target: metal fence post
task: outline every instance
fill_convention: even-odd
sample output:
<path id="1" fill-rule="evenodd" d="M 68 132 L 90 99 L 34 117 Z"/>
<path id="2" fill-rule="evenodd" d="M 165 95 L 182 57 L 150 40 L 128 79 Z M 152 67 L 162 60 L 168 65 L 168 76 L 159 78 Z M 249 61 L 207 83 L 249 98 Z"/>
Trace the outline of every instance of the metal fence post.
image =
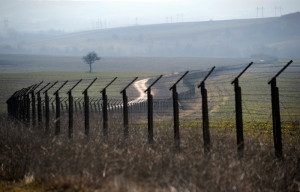
<path id="1" fill-rule="evenodd" d="M 36 92 L 37 98 L 37 112 L 38 122 L 38 126 L 41 127 L 42 125 L 42 103 L 41 94 L 40 96 L 41 91 L 47 87 L 50 83 L 47 83 L 46 85 Z"/>
<path id="2" fill-rule="evenodd" d="M 106 85 L 106 87 L 104 87 L 100 93 L 102 93 L 102 99 L 103 103 L 102 107 L 103 123 L 103 135 L 106 136 L 107 136 L 108 132 L 108 101 L 107 97 L 106 90 L 117 78 L 116 76 L 111 82 Z"/>
<path id="3" fill-rule="evenodd" d="M 85 133 L 88 137 L 90 131 L 89 118 L 90 120 L 89 115 L 89 101 L 88 90 L 93 83 L 98 79 L 96 78 L 95 78 L 82 93 L 84 96 L 84 108 L 85 124 Z"/>
<path id="4" fill-rule="evenodd" d="M 83 80 L 81 79 L 67 92 L 68 96 L 68 100 L 69 106 L 68 110 L 69 116 L 69 125 L 68 134 L 69 138 L 72 138 L 74 133 L 73 126 L 73 120 L 74 122 L 73 118 L 74 112 L 73 104 L 75 103 L 73 101 L 72 90 Z"/>
<path id="5" fill-rule="evenodd" d="M 208 78 L 215 68 L 216 67 L 213 67 L 206 76 L 203 80 L 198 86 L 198 88 L 201 88 L 202 104 L 202 116 L 203 134 L 204 148 L 204 152 L 206 153 L 210 152 L 210 145 L 211 147 L 210 138 L 209 122 L 208 105 L 207 94 L 207 90 L 205 86 L 205 82 L 207 78 Z"/>
<path id="6" fill-rule="evenodd" d="M 43 81 L 41 82 L 34 87 L 31 91 L 31 96 L 32 104 L 31 102 L 32 106 L 32 126 L 35 127 L 36 125 L 36 99 L 34 91 L 43 83 Z"/>
<path id="7" fill-rule="evenodd" d="M 59 95 L 59 91 L 65 86 L 68 81 L 68 80 L 66 81 L 52 94 L 55 95 L 55 99 L 56 111 L 55 128 L 55 135 L 59 135 L 60 133 L 60 123 L 61 107 L 60 105 L 61 103 Z"/>
<path id="8" fill-rule="evenodd" d="M 31 104 L 30 106 L 31 102 L 30 97 L 28 92 L 26 95 L 26 113 L 27 117 L 26 118 L 26 122 L 29 127 L 30 123 L 31 115 L 30 113 L 31 109 Z"/>
<path id="9" fill-rule="evenodd" d="M 242 108 L 242 101 L 241 88 L 239 85 L 239 77 L 254 63 L 252 62 L 247 65 L 247 66 L 232 82 L 231 84 L 234 84 L 235 97 L 235 101 L 236 119 L 236 126 L 237 144 L 238 156 L 241 157 L 243 157 L 244 149 L 244 142 L 243 131 L 243 127 Z"/>
<path id="10" fill-rule="evenodd" d="M 190 71 L 186 71 L 176 82 L 169 90 L 172 90 L 173 106 L 173 113 L 174 131 L 174 140 L 175 148 L 176 150 L 180 150 L 180 141 L 179 124 L 179 109 L 178 100 L 177 85 L 188 73 Z"/>
<path id="11" fill-rule="evenodd" d="M 276 84 L 276 79 L 293 61 L 291 60 L 267 83 L 270 84 L 271 88 L 271 95 L 272 111 L 273 131 L 273 136 L 275 152 L 275 156 L 280 159 L 283 158 L 282 144 L 281 125 L 280 105 L 279 100 L 279 90 Z"/>
<path id="12" fill-rule="evenodd" d="M 148 144 L 153 144 L 153 95 L 151 94 L 151 90 L 152 86 L 154 86 L 158 81 L 159 80 L 164 76 L 162 75 L 161 75 L 143 92 L 147 92 L 147 104 L 148 120 Z"/>
<path id="13" fill-rule="evenodd" d="M 26 90 L 26 88 L 24 88 L 21 90 L 20 91 L 17 96 L 17 107 L 18 105 L 17 110 L 17 119 L 21 120 L 22 122 L 23 118 L 23 111 L 24 113 L 23 107 L 24 109 L 23 102 L 23 97 L 24 93 Z"/>
<path id="14" fill-rule="evenodd" d="M 135 77 L 120 93 L 122 94 L 123 104 L 123 116 L 124 132 L 124 138 L 127 138 L 129 133 L 129 129 L 128 112 L 128 98 L 126 93 L 126 89 L 135 81 L 139 78 L 137 77 Z"/>
<path id="15" fill-rule="evenodd" d="M 43 92 L 45 96 L 45 124 L 46 122 L 45 133 L 48 134 L 49 134 L 50 122 L 50 105 L 49 101 L 50 102 L 48 94 L 48 92 L 54 85 L 58 83 L 58 81 L 55 82 Z"/>

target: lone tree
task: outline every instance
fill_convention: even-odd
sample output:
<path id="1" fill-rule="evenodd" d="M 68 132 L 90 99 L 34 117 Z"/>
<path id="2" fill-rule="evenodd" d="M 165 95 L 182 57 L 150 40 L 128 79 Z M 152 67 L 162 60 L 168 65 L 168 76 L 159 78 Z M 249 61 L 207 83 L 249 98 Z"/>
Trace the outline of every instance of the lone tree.
<path id="1" fill-rule="evenodd" d="M 82 58 L 85 63 L 89 65 L 90 69 L 89 72 L 91 73 L 92 68 L 92 64 L 96 61 L 101 59 L 95 52 L 91 52 L 87 54 L 87 55 Z"/>

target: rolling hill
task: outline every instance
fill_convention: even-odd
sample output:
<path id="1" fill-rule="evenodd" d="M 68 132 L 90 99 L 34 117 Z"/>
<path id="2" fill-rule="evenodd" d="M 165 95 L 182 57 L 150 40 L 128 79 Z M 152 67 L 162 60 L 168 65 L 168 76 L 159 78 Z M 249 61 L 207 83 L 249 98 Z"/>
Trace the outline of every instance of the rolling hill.
<path id="1" fill-rule="evenodd" d="M 18 43 L 9 46 L 4 44 L 0 44 L 0 53 L 44 54 L 51 55 L 73 55 L 80 56 L 92 50 L 96 51 L 102 56 L 124 56 L 129 57 L 133 56 L 148 57 L 231 57 L 240 57 L 247 58 L 257 55 L 268 55 L 277 58 L 300 58 L 300 12 L 278 17 L 250 19 L 215 21 L 176 23 L 125 27 L 100 30 L 87 31 L 54 36 L 46 38 L 32 39 L 28 40 L 24 39 Z"/>

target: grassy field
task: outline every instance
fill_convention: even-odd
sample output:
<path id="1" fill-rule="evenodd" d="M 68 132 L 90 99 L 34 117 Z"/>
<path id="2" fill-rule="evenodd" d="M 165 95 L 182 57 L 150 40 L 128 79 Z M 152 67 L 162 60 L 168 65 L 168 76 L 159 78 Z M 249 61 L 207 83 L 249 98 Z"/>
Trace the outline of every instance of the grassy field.
<path id="1" fill-rule="evenodd" d="M 264 139 L 263 137 L 247 136 L 245 152 L 243 159 L 237 159 L 235 138 L 232 132 L 218 130 L 212 133 L 213 137 L 211 153 L 204 155 L 203 150 L 202 135 L 200 130 L 186 126 L 181 129 L 181 152 L 176 151 L 173 146 L 172 128 L 168 127 L 155 129 L 155 144 L 151 146 L 147 145 L 145 131 L 139 127 L 131 127 L 130 136 L 126 141 L 122 137 L 122 127 L 117 126 L 110 130 L 108 139 L 104 138 L 100 133 L 87 138 L 83 135 L 78 135 L 70 141 L 63 136 L 59 137 L 45 136 L 42 130 L 30 129 L 1 116 L 2 127 L 0 131 L 0 162 L 1 166 L 0 175 L 0 191 L 28 191 L 108 191 L 112 192 L 125 191 L 160 191 L 164 192 L 185 191 L 298 191 L 300 186 L 300 161 L 299 157 L 300 151 L 298 143 L 292 142 L 284 143 L 285 160 L 279 161 L 274 156 L 272 142 Z"/>
<path id="2" fill-rule="evenodd" d="M 298 68 L 292 68 L 286 71 L 278 80 L 280 90 L 283 130 L 283 144 L 284 160 L 277 160 L 274 155 L 271 115 L 270 96 L 270 88 L 267 82 L 284 64 L 280 63 L 273 69 L 267 67 L 267 71 L 261 71 L 264 67 L 249 71 L 240 81 L 242 87 L 243 99 L 245 138 L 245 153 L 242 159 L 238 159 L 236 150 L 234 104 L 234 92 L 233 87 L 230 83 L 240 69 L 219 72 L 207 80 L 207 86 L 209 98 L 212 148 L 210 153 L 205 155 L 203 151 L 202 127 L 200 105 L 200 90 L 197 91 L 195 100 L 179 98 L 186 108 L 181 110 L 180 122 L 181 148 L 180 152 L 174 149 L 172 117 L 166 118 L 161 121 L 155 119 L 154 146 L 147 145 L 147 124 L 145 120 L 146 112 L 132 114 L 130 120 L 130 132 L 128 140 L 124 140 L 121 116 L 110 116 L 109 131 L 109 137 L 105 139 L 99 129 L 102 125 L 98 115 L 91 117 L 91 135 L 87 138 L 83 133 L 83 116 L 79 112 L 75 119 L 75 137 L 67 140 L 67 116 L 62 121 L 62 134 L 57 137 L 51 135 L 45 136 L 43 129 L 28 127 L 17 121 L 9 119 L 4 115 L 6 107 L 5 100 L 15 91 L 41 81 L 52 82 L 59 80 L 61 85 L 65 80 L 71 80 L 86 79 L 74 94 L 82 95 L 81 90 L 96 77 L 100 79 L 92 86 L 89 94 L 101 96 L 99 92 L 113 77 L 118 76 L 119 80 L 113 85 L 108 93 L 112 97 L 118 95 L 121 88 L 136 76 L 143 78 L 151 76 L 157 77 L 160 73 L 133 73 L 97 72 L 93 73 L 77 72 L 0 72 L 1 94 L 1 110 L 0 121 L 2 125 L 0 132 L 0 191 L 38 191 L 110 191 L 160 191 L 164 192 L 187 191 L 295 191 L 300 190 L 299 102 L 299 83 Z M 164 90 L 156 94 L 154 98 L 165 98 L 171 96 L 169 85 L 173 80 L 170 76 L 166 76 L 155 88 Z M 195 83 L 200 82 L 201 77 L 187 76 L 188 80 Z M 72 81 L 62 92 L 62 96 L 77 81 Z M 156 118 L 164 118 L 166 110 L 156 114 Z M 179 92 L 186 90 L 185 86 L 182 82 L 178 87 Z M 168 114 L 172 112 L 172 108 L 167 108 Z M 51 121 L 51 130 L 55 125 Z"/>
<path id="3" fill-rule="evenodd" d="M 99 78 L 90 90 L 92 95 L 97 95 L 101 98 L 100 92 L 104 86 L 110 82 L 114 77 L 118 77 L 119 79 L 116 83 L 111 85 L 111 90 L 117 90 L 111 92 L 113 96 L 120 95 L 119 90 L 120 92 L 123 85 L 131 81 L 134 77 L 138 76 L 139 78 L 143 78 L 151 76 L 156 76 L 160 74 L 156 72 L 149 73 L 143 72 L 138 73 L 130 72 L 95 72 L 91 73 L 83 72 L 79 72 L 73 71 L 75 72 L 0 72 L 0 85 L 1 83 L 0 92 L 0 113 L 6 113 L 6 100 L 16 91 L 34 84 L 44 81 L 45 83 L 50 82 L 60 81 L 57 85 L 61 84 L 67 80 L 77 80 L 72 82 L 67 85 L 72 85 L 80 79 L 86 79 L 81 85 L 83 91 L 85 86 L 89 83 L 95 78 Z M 62 94 L 66 96 L 66 91 L 61 90 Z M 82 95 L 79 91 L 76 95 Z"/>

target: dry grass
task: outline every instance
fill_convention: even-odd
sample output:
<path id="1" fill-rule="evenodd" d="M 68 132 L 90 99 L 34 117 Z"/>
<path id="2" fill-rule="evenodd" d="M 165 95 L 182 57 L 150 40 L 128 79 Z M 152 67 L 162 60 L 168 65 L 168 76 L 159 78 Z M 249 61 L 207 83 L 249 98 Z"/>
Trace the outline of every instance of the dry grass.
<path id="1" fill-rule="evenodd" d="M 280 161 L 275 158 L 272 144 L 256 138 L 247 138 L 244 158 L 238 159 L 236 154 L 235 137 L 232 133 L 224 132 L 212 136 L 213 143 L 211 153 L 206 156 L 203 152 L 203 148 L 201 131 L 195 129 L 181 128 L 181 148 L 180 152 L 173 149 L 173 134 L 172 129 L 161 128 L 155 130 L 155 143 L 152 147 L 148 145 L 146 131 L 138 127 L 131 128 L 129 139 L 125 141 L 122 134 L 122 128 L 117 126 L 110 130 L 109 136 L 106 140 L 101 133 L 92 135 L 88 138 L 78 133 L 71 141 L 64 135 L 58 137 L 50 136 L 45 136 L 42 130 L 28 128 L 17 122 L 9 120 L 2 116 L 0 134 L 0 181 L 0 191 L 103 191 L 108 192 L 131 191 L 164 191 L 168 192 L 185 191 L 300 191 L 300 154 L 299 143 L 284 143 L 285 160 Z"/>

